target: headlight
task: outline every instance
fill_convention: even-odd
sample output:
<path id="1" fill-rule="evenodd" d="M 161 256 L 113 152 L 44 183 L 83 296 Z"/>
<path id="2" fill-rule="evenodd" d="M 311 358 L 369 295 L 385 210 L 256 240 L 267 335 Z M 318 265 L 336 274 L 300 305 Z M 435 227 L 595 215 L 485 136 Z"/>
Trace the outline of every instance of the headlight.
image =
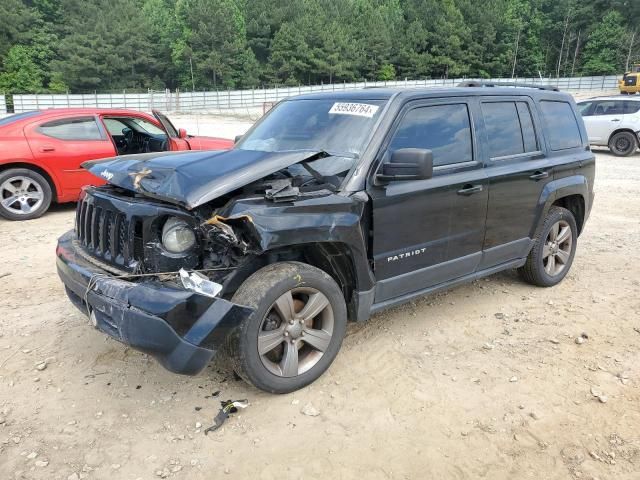
<path id="1" fill-rule="evenodd" d="M 162 243 L 165 249 L 172 253 L 184 253 L 195 245 L 196 241 L 196 237 L 194 232 L 185 221 L 175 217 L 170 217 L 165 223 L 162 230 Z"/>

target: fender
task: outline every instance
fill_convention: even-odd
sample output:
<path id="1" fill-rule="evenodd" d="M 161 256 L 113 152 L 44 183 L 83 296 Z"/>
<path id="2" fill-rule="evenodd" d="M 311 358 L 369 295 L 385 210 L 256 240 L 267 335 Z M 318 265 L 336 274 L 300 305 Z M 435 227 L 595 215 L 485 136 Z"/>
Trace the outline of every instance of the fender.
<path id="1" fill-rule="evenodd" d="M 232 202 L 219 213 L 226 221 L 245 218 L 252 230 L 262 252 L 267 252 L 288 247 L 300 247 L 306 244 L 331 243 L 344 245 L 348 250 L 352 259 L 356 283 L 353 288 L 357 291 L 364 291 L 372 289 L 375 283 L 375 278 L 368 263 L 367 242 L 361 226 L 361 220 L 364 214 L 366 202 L 356 198 L 337 194 L 331 194 L 323 197 L 297 200 L 292 203 L 270 203 L 261 199 L 241 199 Z"/>
<path id="2" fill-rule="evenodd" d="M 548 182 L 543 189 L 537 203 L 537 211 L 534 223 L 530 232 L 530 238 L 535 238 L 536 232 L 541 224 L 541 219 L 545 217 L 551 207 L 558 199 L 572 195 L 580 195 L 583 199 L 585 203 L 585 220 L 591 208 L 588 180 L 586 176 L 579 174 L 562 178 Z"/>

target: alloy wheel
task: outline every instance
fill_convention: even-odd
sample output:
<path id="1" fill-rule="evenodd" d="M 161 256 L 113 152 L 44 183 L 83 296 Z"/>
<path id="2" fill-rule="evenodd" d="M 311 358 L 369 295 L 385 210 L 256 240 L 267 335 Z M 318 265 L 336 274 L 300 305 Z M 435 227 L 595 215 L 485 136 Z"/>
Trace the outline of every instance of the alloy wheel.
<path id="1" fill-rule="evenodd" d="M 42 187 L 39 183 L 28 177 L 24 176 L 15 176 L 7 179 L 0 186 L 0 205 L 6 210 L 17 215 L 27 215 L 37 210 L 42 204 L 44 200 L 44 193 Z"/>
<path id="2" fill-rule="evenodd" d="M 546 273 L 551 276 L 556 276 L 563 272 L 570 260 L 573 246 L 573 237 L 570 225 L 564 220 L 560 220 L 553 225 L 548 234 L 543 249 L 543 256 L 542 254 L 544 268 Z"/>
<path id="3" fill-rule="evenodd" d="M 258 336 L 258 352 L 263 365 L 273 374 L 282 377 L 294 377 L 306 372 L 316 365 L 330 345 L 333 333 L 334 317 L 331 305 L 327 297 L 315 288 L 301 287 L 287 291 L 274 302 L 262 322 Z"/>

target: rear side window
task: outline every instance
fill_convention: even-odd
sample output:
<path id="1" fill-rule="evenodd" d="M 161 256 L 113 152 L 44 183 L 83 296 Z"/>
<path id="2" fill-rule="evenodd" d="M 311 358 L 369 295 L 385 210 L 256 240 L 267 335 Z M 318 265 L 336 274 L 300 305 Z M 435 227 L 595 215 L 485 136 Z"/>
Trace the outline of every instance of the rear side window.
<path id="1" fill-rule="evenodd" d="M 470 121 L 468 109 L 466 104 L 452 104 L 421 107 L 410 110 L 403 118 L 395 133 L 388 150 L 394 151 L 403 148 L 413 148 L 428 149 L 433 152 L 433 166 L 440 166 L 473 161 Z"/>
<path id="2" fill-rule="evenodd" d="M 582 141 L 579 128 L 571 106 L 568 102 L 541 100 L 540 106 L 545 125 L 545 131 L 550 143 L 551 150 L 555 151 L 560 150 L 579 147 L 582 145 Z"/>
<path id="3" fill-rule="evenodd" d="M 526 102 L 491 102 L 482 104 L 482 110 L 486 128 L 490 157 L 495 158 L 515 155 L 538 151 L 538 146 L 533 122 L 529 108 Z"/>
<path id="4" fill-rule="evenodd" d="M 58 120 L 53 121 L 42 124 L 38 129 L 39 132 L 47 136 L 63 140 L 101 140 L 102 136 L 94 117 L 88 117 L 82 118 Z"/>

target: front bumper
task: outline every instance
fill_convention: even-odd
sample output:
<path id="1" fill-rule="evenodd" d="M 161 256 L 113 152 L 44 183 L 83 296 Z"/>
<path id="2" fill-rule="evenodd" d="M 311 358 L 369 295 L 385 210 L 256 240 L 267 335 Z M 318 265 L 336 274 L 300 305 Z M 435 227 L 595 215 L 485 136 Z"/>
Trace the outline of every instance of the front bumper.
<path id="1" fill-rule="evenodd" d="M 223 344 L 230 329 L 249 316 L 253 310 L 219 298 L 212 298 L 186 290 L 174 284 L 152 280 L 133 282 L 118 278 L 89 261 L 74 242 L 74 232 L 70 231 L 60 238 L 56 249 L 58 274 L 65 285 L 70 300 L 86 315 L 92 312 L 91 319 L 97 329 L 117 340 L 154 357 L 166 368 L 172 372 L 190 375 L 198 374 L 210 361 Z"/>

